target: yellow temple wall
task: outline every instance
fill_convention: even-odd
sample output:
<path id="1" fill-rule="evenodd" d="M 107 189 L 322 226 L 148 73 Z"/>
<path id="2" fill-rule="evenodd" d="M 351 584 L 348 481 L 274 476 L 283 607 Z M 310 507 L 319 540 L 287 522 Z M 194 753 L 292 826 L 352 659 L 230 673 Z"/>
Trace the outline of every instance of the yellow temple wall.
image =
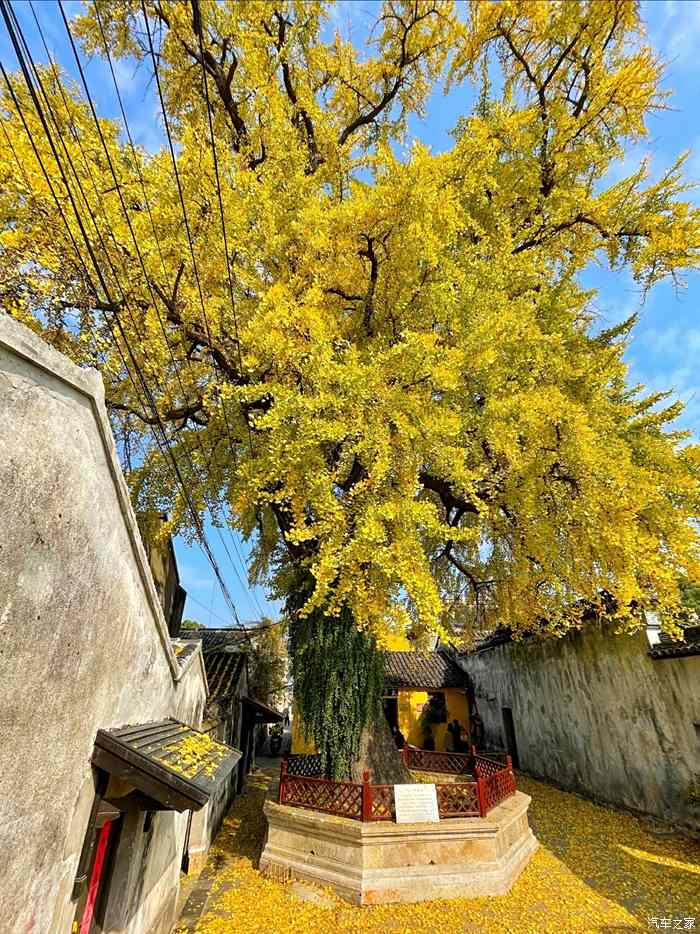
<path id="1" fill-rule="evenodd" d="M 314 743 L 304 736 L 302 728 L 302 721 L 298 713 L 295 704 L 293 710 L 293 715 L 291 721 L 291 754 L 313 754 L 317 752 Z"/>
<path id="2" fill-rule="evenodd" d="M 418 747 L 423 747 L 424 741 L 424 734 L 420 719 L 423 709 L 429 698 L 428 692 L 415 690 L 398 690 L 398 715 L 399 729 L 408 743 Z M 448 723 L 455 719 L 469 731 L 468 701 L 465 693 L 455 689 L 444 689 L 444 693 L 447 712 L 447 723 L 430 724 L 435 741 L 435 751 L 445 751 L 445 736 Z"/>

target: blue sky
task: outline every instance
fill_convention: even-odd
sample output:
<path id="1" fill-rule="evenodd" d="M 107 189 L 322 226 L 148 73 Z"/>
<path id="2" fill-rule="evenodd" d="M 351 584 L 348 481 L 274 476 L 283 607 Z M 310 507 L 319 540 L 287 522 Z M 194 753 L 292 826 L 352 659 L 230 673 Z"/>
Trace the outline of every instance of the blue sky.
<path id="1" fill-rule="evenodd" d="M 599 290 L 597 303 L 603 327 L 613 324 L 637 310 L 641 316 L 627 355 L 631 381 L 643 383 L 651 389 L 672 389 L 687 405 L 677 424 L 700 438 L 700 370 L 696 364 L 700 351 L 700 274 L 690 274 L 686 288 L 678 293 L 670 283 L 658 284 L 644 300 L 632 281 L 625 274 L 611 274 L 603 268 L 591 268 L 584 275 L 585 285 Z M 654 174 L 660 174 L 682 150 L 693 150 L 686 167 L 688 179 L 700 181 L 700 124 L 697 119 L 700 96 L 700 0 L 647 0 L 641 4 L 650 42 L 666 63 L 664 87 L 673 92 L 669 110 L 650 117 L 650 135 L 619 167 L 620 175 L 630 173 L 641 157 L 649 157 Z M 230 614 L 202 551 L 178 539 L 176 546 L 182 582 L 190 596 L 184 614 L 212 626 L 230 623 Z M 117 77 L 135 142 L 154 152 L 163 142 L 156 97 L 146 67 L 117 61 Z M 208 537 L 243 621 L 257 619 L 263 612 L 275 616 L 279 607 L 267 600 L 263 589 L 245 586 L 243 564 L 249 548 L 238 538 L 233 544 L 227 531 L 223 536 L 229 554 L 216 531 L 208 528 Z M 431 100 L 426 118 L 411 120 L 411 133 L 438 150 L 450 147 L 449 131 L 461 115 L 469 112 L 474 97 L 470 88 L 455 88 L 447 97 L 438 89 Z M 51 0 L 39 0 L 33 4 L 51 52 L 70 75 L 78 75 L 56 3 Z M 334 5 L 331 24 L 361 43 L 377 5 L 371 0 L 343 0 Z M 87 77 L 99 114 L 117 118 L 118 107 L 107 66 L 99 58 L 87 63 Z M 46 59 L 28 1 L 13 4 L 35 59 L 42 62 Z M 0 25 L 0 58 L 8 70 L 15 70 L 17 64 L 4 28 Z M 78 2 L 67 2 L 64 7 L 69 16 L 81 10 Z M 689 195 L 694 200 L 700 200 L 700 190 Z"/>

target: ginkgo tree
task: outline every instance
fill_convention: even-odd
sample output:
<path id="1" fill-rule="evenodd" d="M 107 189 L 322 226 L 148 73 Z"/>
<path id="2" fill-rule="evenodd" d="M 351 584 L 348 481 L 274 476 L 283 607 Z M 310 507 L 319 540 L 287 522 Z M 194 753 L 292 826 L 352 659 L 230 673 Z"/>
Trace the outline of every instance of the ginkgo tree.
<path id="1" fill-rule="evenodd" d="M 198 514 L 214 507 L 255 545 L 250 574 L 289 600 L 296 697 L 331 774 L 349 773 L 382 683 L 374 652 L 395 633 L 467 638 L 471 629 L 505 624 L 516 633 L 563 634 L 600 608 L 624 631 L 638 626 L 651 606 L 671 630 L 679 605 L 679 581 L 698 574 L 698 451 L 672 425 L 680 404 L 629 384 L 623 356 L 635 317 L 600 330 L 593 292 L 582 287 L 579 274 L 595 261 L 632 276 L 642 292 L 699 264 L 700 213 L 687 198 L 682 156 L 656 179 L 645 161 L 626 177 L 610 171 L 645 133 L 648 114 L 665 107 L 661 63 L 649 48 L 634 0 L 588 2 L 395 0 L 369 6 L 375 20 L 361 48 L 331 29 L 332 3 L 97 0 L 69 26 L 85 54 L 136 59 L 154 82 L 168 139 L 154 155 L 133 146 L 123 126 L 94 114 L 84 88 L 51 65 L 9 77 L 2 97 L 0 167 L 0 299 L 3 308 L 78 362 L 100 367 L 135 497 L 144 508 L 169 509 L 172 530 L 195 533 Z M 443 81 L 465 105 L 455 115 L 454 146 L 441 154 L 409 138 L 408 125 Z"/>

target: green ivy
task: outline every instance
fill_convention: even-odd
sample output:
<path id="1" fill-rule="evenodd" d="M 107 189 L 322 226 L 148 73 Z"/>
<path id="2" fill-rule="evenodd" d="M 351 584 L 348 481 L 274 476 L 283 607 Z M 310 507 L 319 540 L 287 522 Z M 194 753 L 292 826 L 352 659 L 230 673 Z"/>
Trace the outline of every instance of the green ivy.
<path id="1" fill-rule="evenodd" d="M 302 617 L 297 612 L 311 590 L 311 581 L 301 578 L 293 596 L 286 603 L 290 612 L 289 645 L 296 711 L 302 722 L 302 729 L 306 739 L 313 741 L 321 758 L 325 776 L 336 781 L 349 778 L 352 764 L 358 757 L 362 732 L 377 712 L 384 683 L 383 659 L 374 638 L 357 630 L 351 612 L 345 607 L 338 616 L 329 616 L 318 610 Z"/>

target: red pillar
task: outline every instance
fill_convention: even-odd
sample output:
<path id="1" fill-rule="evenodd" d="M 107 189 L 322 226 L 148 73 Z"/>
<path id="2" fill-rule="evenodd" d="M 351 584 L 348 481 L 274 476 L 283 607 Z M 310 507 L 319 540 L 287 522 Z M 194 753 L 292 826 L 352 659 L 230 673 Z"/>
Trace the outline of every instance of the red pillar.
<path id="1" fill-rule="evenodd" d="M 288 764 L 286 755 L 281 762 L 278 795 L 278 804 L 284 804 L 284 793 Z"/>
<path id="2" fill-rule="evenodd" d="M 99 833 L 91 875 L 89 883 L 86 903 L 80 923 L 80 934 L 88 934 L 92 927 L 92 923 L 95 906 L 103 879 L 103 873 L 109 840 L 111 832 L 114 828 L 114 821 L 108 821 L 102 827 Z"/>
<path id="3" fill-rule="evenodd" d="M 362 796 L 362 822 L 371 821 L 372 817 L 372 790 L 369 781 L 370 773 L 366 769 L 363 773 Z"/>
<path id="4" fill-rule="evenodd" d="M 487 812 L 486 789 L 486 780 L 481 777 L 477 777 L 477 789 L 480 814 L 481 817 L 485 817 Z"/>

